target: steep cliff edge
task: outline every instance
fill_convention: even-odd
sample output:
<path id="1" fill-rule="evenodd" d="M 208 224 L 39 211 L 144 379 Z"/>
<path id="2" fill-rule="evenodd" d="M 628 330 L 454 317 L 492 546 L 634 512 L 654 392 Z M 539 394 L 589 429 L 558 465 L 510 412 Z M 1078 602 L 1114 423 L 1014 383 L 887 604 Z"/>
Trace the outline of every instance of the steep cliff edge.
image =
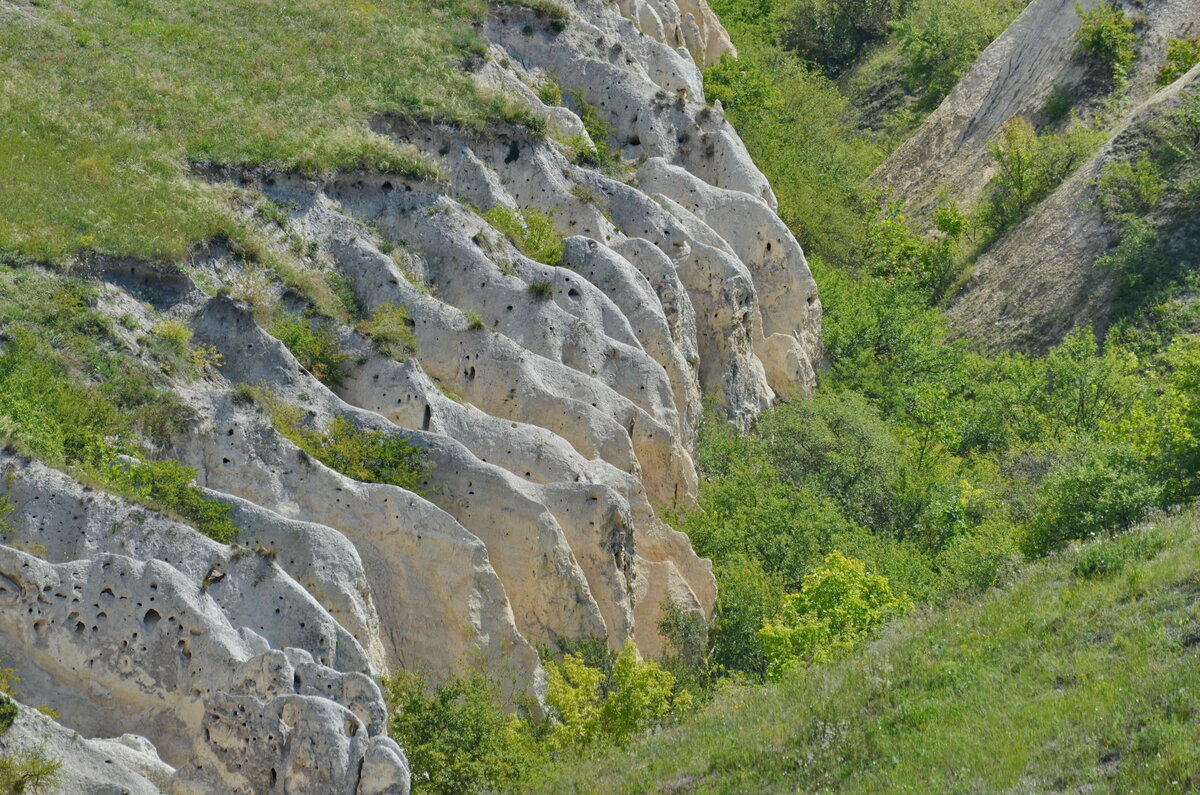
<path id="1" fill-rule="evenodd" d="M 195 468 L 207 498 L 224 503 L 239 535 L 231 545 L 104 489 L 103 473 L 52 469 L 24 455 L 4 454 L 0 490 L 0 657 L 22 675 L 13 692 L 20 702 L 53 707 L 59 725 L 23 709 L 19 730 L 0 738 L 0 752 L 39 741 L 65 761 L 64 784 L 74 791 L 102 791 L 115 775 L 126 789 L 188 791 L 403 792 L 409 787 L 404 752 L 386 736 L 386 709 L 375 677 L 396 668 L 422 669 L 439 678 L 478 666 L 536 706 L 545 687 L 535 645 L 603 636 L 614 650 L 631 637 L 646 656 L 663 652 L 658 624 L 666 603 L 708 615 L 716 597 L 711 565 L 658 516 L 659 507 L 695 499 L 694 444 L 705 397 L 728 420 L 743 426 L 781 395 L 806 395 L 814 388 L 821 306 L 802 250 L 775 212 L 775 196 L 717 106 L 705 104 L 700 69 L 732 48 L 704 0 L 579 0 L 560 17 L 517 5 L 493 6 L 479 27 L 489 51 L 465 66 L 481 86 L 518 99 L 542 125 L 496 125 L 484 132 L 381 113 L 372 130 L 418 154 L 424 169 L 311 174 L 197 162 L 193 178 L 243 199 L 246 222 L 258 225 L 259 260 L 287 260 L 300 274 L 249 263 L 244 246 L 217 239 L 195 248 L 188 264 L 93 256 L 65 278 L 31 263 L 17 268 L 39 279 L 87 283 L 108 340 L 130 368 L 154 366 L 154 329 L 184 328 L 191 366 L 159 367 L 158 379 L 187 408 L 188 422 L 156 451 Z M 313 455 L 298 442 L 343 427 L 363 438 L 415 447 L 422 478 L 413 489 L 365 478 Z M 277 338 L 279 317 L 292 317 L 337 339 L 339 377 L 329 377 Z M 349 315 L 321 320 L 305 284 L 336 290 Z M 533 256 L 521 237 L 544 218 L 556 256 Z M 401 318 L 390 347 L 366 331 L 382 317 Z M 0 424 L 1 435 L 21 451 L 22 429 Z M 109 466 L 137 469 L 139 462 L 125 455 Z M 99 740 L 66 741 L 70 730 Z M 23 6 L 2 14 L 39 15 Z"/>

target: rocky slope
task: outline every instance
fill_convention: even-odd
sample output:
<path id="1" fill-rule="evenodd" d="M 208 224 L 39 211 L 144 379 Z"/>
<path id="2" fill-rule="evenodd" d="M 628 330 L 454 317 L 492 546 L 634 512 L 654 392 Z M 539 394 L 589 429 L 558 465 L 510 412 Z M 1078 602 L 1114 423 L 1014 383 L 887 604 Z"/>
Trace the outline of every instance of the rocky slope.
<path id="1" fill-rule="evenodd" d="M 0 546 L 0 657 L 22 677 L 13 687 L 18 701 L 54 708 L 56 721 L 23 707 L 0 752 L 40 745 L 62 762 L 65 791 L 404 792 L 409 788 L 404 752 L 386 736 L 386 711 L 376 677 L 401 666 L 444 676 L 478 666 L 537 708 L 545 683 L 534 645 L 601 636 L 615 649 L 630 637 L 647 656 L 663 650 L 657 626 L 666 602 L 708 615 L 716 595 L 710 565 L 660 519 L 659 506 L 691 502 L 697 481 L 692 452 L 705 397 L 723 417 L 743 426 L 779 396 L 811 392 L 819 349 L 820 300 L 800 246 L 774 212 L 774 196 L 717 106 L 706 106 L 699 68 L 732 48 L 704 0 L 578 0 L 563 25 L 515 5 L 494 8 L 482 30 L 491 48 L 476 77 L 496 89 L 517 94 L 548 122 L 545 138 L 514 128 L 478 133 L 391 118 L 376 119 L 376 130 L 416 146 L 443 174 L 432 181 L 385 173 L 336 174 L 316 180 L 283 173 L 205 168 L 196 177 L 267 197 L 285 213 L 267 245 L 301 251 L 310 268 L 342 278 L 366 317 L 391 304 L 405 308 L 416 353 L 393 359 L 348 324 L 337 329 L 340 345 L 354 356 L 336 387 L 318 381 L 260 322 L 262 305 L 305 309 L 305 300 L 216 241 L 188 267 L 112 260 L 93 263 L 104 310 L 130 329 L 179 320 L 222 359 L 204 378 L 173 379 L 194 420 L 164 453 L 194 467 L 209 495 L 228 504 L 240 536 L 233 546 L 29 459 L 5 454 L 0 494 L 12 508 Z M 306 427 L 320 431 L 335 420 L 415 444 L 425 465 L 420 492 L 352 479 L 312 458 L 281 433 L 261 407 L 245 399 L 247 385 L 296 409 Z M 477 207 L 547 212 L 565 240 L 561 268 L 533 261 L 479 215 Z M 550 79 L 576 95 L 575 109 L 602 119 L 622 160 L 601 171 L 570 155 L 589 134 L 579 114 L 538 98 Z M 131 356 L 140 356 L 141 337 L 122 331 Z"/>
<path id="2" fill-rule="evenodd" d="M 1007 121 L 1017 115 L 1033 120 L 1043 131 L 1056 129 L 1042 109 L 1055 90 L 1072 101 L 1074 111 L 1087 121 L 1099 117 L 1110 139 L 1027 218 L 990 247 L 977 262 L 969 281 L 951 303 L 949 314 L 953 327 L 988 348 L 1047 349 L 1078 323 L 1092 322 L 1103 329 L 1115 287 L 1109 274 L 1094 264 L 1116 241 L 1094 205 L 1092 183 L 1105 163 L 1122 154 L 1122 136 L 1197 79 L 1195 71 L 1160 91 L 1154 80 L 1165 59 L 1167 41 L 1200 34 L 1200 4 L 1192 0 L 1160 0 L 1130 5 L 1126 10 L 1136 19 L 1137 59 L 1116 104 L 1108 102 L 1103 77 L 1078 53 L 1073 36 L 1081 21 L 1072 0 L 1034 0 L 1010 27 L 988 47 L 943 103 L 875 172 L 871 182 L 905 200 L 907 209 L 919 218 L 927 217 L 937 205 L 953 200 L 967 208 L 979 201 L 996 168 L 988 144 Z M 1080 4 L 1089 10 L 1098 4 L 1093 0 Z"/>

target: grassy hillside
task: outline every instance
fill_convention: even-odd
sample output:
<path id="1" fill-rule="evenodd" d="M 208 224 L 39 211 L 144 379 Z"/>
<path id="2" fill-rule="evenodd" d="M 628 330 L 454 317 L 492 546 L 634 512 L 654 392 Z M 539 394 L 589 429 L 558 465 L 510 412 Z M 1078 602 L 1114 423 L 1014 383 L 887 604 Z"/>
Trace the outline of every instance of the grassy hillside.
<path id="1" fill-rule="evenodd" d="M 1200 787 L 1200 729 L 1200 515 L 1192 510 L 1123 537 L 1070 550 L 1030 568 L 1010 587 L 901 621 L 868 648 L 844 660 L 798 672 L 777 686 L 727 688 L 702 712 L 629 747 L 587 760 L 566 759 L 536 789 L 543 792 L 764 792 L 768 791 L 1057 792 L 1182 792 Z"/>
<path id="2" fill-rule="evenodd" d="M 485 0 L 383 0 L 348 3 L 308 0 L 285 4 L 179 0 L 168 3 L 109 0 L 43 1 L 0 5 L 0 207 L 0 253 L 54 261 L 89 252 L 150 258 L 179 258 L 197 241 L 234 231 L 235 225 L 222 193 L 186 178 L 192 163 L 263 165 L 311 172 L 368 167 L 411 173 L 430 172 L 423 160 L 368 130 L 367 120 L 377 114 L 393 113 L 478 127 L 497 120 L 529 120 L 521 107 L 480 91 L 466 67 L 486 52 L 469 23 L 486 15 Z"/>

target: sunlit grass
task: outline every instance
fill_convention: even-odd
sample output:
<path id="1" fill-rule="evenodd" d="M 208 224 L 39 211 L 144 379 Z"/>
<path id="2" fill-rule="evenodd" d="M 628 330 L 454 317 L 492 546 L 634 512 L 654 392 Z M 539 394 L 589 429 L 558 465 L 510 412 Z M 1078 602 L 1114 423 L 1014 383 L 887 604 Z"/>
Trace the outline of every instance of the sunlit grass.
<path id="1" fill-rule="evenodd" d="M 359 168 L 432 176 L 430 162 L 370 131 L 368 119 L 387 113 L 481 129 L 496 121 L 530 122 L 527 109 L 508 98 L 483 92 L 460 62 L 482 56 L 485 47 L 470 26 L 487 12 L 483 0 L 418 0 L 254 2 L 223 0 L 79 0 L 0 7 L 0 250 L 54 262 L 84 251 L 152 258 L 180 258 L 193 242 L 228 232 L 233 224 L 219 191 L 186 178 L 190 163 L 261 165 L 310 173 Z"/>
<path id="2" fill-rule="evenodd" d="M 1195 754 L 1200 714 L 1200 542 L 1194 510 L 1140 533 L 1150 538 L 1099 544 L 1121 545 L 1124 563 L 1104 573 L 1076 565 L 1087 552 L 1069 552 L 1033 568 L 1010 589 L 903 621 L 871 647 L 845 660 L 803 671 L 777 687 L 728 689 L 694 719 L 596 759 L 567 759 L 538 785 L 543 792 L 701 792 L 852 791 L 973 792 L 1046 791 L 1182 792 L 1200 787 L 1200 759 Z"/>

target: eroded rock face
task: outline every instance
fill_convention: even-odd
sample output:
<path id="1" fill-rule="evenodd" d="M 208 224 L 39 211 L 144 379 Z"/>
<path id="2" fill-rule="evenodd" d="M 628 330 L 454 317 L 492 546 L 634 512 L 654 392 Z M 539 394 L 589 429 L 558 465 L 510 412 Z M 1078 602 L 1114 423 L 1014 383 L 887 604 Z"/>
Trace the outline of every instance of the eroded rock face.
<path id="1" fill-rule="evenodd" d="M 392 174 L 341 174 L 315 180 L 288 174 L 211 170 L 203 176 L 271 197 L 289 217 L 271 244 L 295 252 L 352 296 L 361 320 L 400 306 L 413 339 L 412 355 L 385 354 L 349 321 L 335 331 L 349 357 L 341 381 L 330 387 L 309 373 L 240 296 L 257 276 L 219 246 L 197 258 L 187 275 L 150 262 L 103 274 L 103 310 L 150 327 L 166 316 L 190 326 L 196 343 L 221 354 L 222 367 L 174 385 L 195 418 L 163 453 L 193 467 L 208 495 L 226 503 L 240 536 L 235 547 L 214 542 L 179 521 L 85 487 L 68 475 L 23 459 L 0 455 L 0 492 L 14 508 L 0 551 L 0 642 L 5 664 L 21 670 L 20 699 L 56 708 L 61 725 L 35 720 L 14 737 L 40 737 L 55 751 L 68 728 L 90 738 L 70 752 L 73 791 L 104 791 L 111 777 L 85 774 L 95 754 L 107 754 L 132 791 L 407 793 L 409 778 L 404 752 L 386 737 L 387 712 L 375 677 L 399 668 L 422 669 L 435 681 L 482 667 L 512 700 L 542 708 L 546 681 L 534 645 L 603 636 L 614 650 L 632 638 L 644 655 L 667 652 L 657 626 L 668 603 L 709 616 L 717 594 L 710 564 L 659 517 L 660 505 L 692 505 L 698 484 L 693 454 L 706 399 L 721 417 L 743 427 L 776 398 L 810 393 L 819 352 L 820 303 L 801 248 L 775 214 L 774 195 L 717 106 L 705 105 L 700 69 L 733 49 L 704 0 L 578 0 L 561 30 L 521 7 L 497 6 L 482 28 L 493 52 L 478 74 L 480 82 L 521 97 L 548 123 L 545 138 L 513 127 L 481 134 L 381 117 L 374 129 L 421 149 L 446 175 L 434 183 Z M 321 432 L 336 420 L 417 446 L 425 466 L 420 492 L 354 479 L 316 460 L 282 434 L 260 401 L 263 394 L 296 410 L 304 429 Z M 562 260 L 549 265 L 529 257 L 478 212 L 499 205 L 515 213 L 544 212 L 563 239 Z M 591 146 L 582 104 L 607 125 L 613 159 L 602 172 L 578 154 Z M 266 280 L 259 297 L 302 313 L 305 300 Z M 571 107 L 543 105 L 537 87 L 550 79 L 563 86 Z M 139 336 L 117 329 L 125 345 L 137 351 Z"/>

